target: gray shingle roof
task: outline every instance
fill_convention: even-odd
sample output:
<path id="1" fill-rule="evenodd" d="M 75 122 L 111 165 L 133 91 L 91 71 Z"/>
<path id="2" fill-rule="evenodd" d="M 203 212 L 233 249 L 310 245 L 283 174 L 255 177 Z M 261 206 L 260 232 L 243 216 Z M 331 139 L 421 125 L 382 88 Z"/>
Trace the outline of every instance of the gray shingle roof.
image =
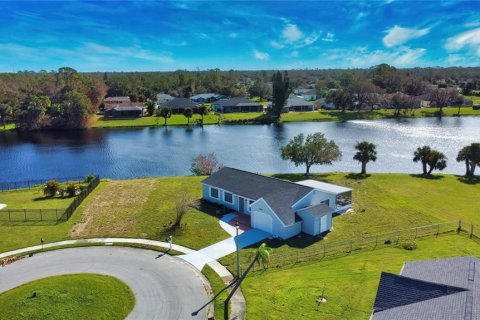
<path id="1" fill-rule="evenodd" d="M 162 103 L 162 107 L 168 107 L 177 109 L 182 108 L 182 109 L 189 108 L 198 108 L 199 106 L 198 104 L 189 99 L 179 97 L 181 98 L 176 98 L 163 104 Z"/>
<path id="2" fill-rule="evenodd" d="M 402 276 L 383 274 L 380 282 L 374 307 L 377 311 L 372 316 L 372 320 L 398 320 L 402 319 L 423 320 L 431 319 L 442 320 L 480 320 L 480 260 L 473 257 L 462 257 L 406 263 L 402 271 Z"/>
<path id="3" fill-rule="evenodd" d="M 295 211 L 290 207 L 312 190 L 312 188 L 300 185 L 286 181 L 257 174 L 228 167 L 224 167 L 201 182 L 209 185 L 227 190 L 246 198 L 256 200 L 263 198 L 275 212 L 285 225 L 289 225 L 295 222 Z"/>
<path id="4" fill-rule="evenodd" d="M 329 207 L 328 205 L 321 203 L 319 204 L 308 207 L 298 210 L 298 212 L 302 211 L 307 212 L 311 215 L 314 216 L 321 216 L 327 213 L 333 213 L 334 210 Z"/>
<path id="5" fill-rule="evenodd" d="M 295 96 L 296 95 L 290 94 L 286 102 L 286 106 L 288 107 L 299 106 L 311 106 L 314 105 L 310 102 L 304 100 L 303 98 Z"/>
<path id="6" fill-rule="evenodd" d="M 237 98 L 233 98 L 226 100 L 220 100 L 216 102 L 215 101 L 215 105 L 219 105 L 224 107 L 237 106 L 253 106 L 262 105 L 259 103 L 252 102 L 248 99 L 243 97 L 235 97 Z"/>

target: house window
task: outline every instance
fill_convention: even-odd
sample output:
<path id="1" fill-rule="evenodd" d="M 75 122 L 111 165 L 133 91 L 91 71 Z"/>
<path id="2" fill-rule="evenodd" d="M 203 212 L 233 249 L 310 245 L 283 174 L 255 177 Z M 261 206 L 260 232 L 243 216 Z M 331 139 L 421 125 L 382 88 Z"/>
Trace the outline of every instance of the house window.
<path id="1" fill-rule="evenodd" d="M 233 197 L 232 193 L 226 192 L 224 194 L 224 198 L 225 202 L 232 203 L 233 203 Z"/>
<path id="2" fill-rule="evenodd" d="M 214 198 L 218 198 L 217 199 L 219 198 L 219 193 L 218 189 L 214 188 L 211 188 L 210 191 L 210 196 Z"/>
<path id="3" fill-rule="evenodd" d="M 329 199 L 321 201 L 321 204 L 327 204 L 325 205 L 329 206 Z"/>

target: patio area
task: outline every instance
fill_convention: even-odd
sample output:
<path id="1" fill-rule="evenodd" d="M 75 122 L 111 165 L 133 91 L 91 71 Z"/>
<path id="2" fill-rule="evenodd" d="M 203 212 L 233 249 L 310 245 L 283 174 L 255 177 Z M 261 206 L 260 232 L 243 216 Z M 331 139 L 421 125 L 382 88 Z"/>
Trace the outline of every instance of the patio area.
<path id="1" fill-rule="evenodd" d="M 236 212 L 232 212 L 223 216 L 220 221 L 220 226 L 228 233 L 232 236 L 236 236 L 236 228 L 237 222 L 239 227 L 238 233 L 239 235 L 251 229 L 250 220 L 250 216 L 242 214 Z"/>

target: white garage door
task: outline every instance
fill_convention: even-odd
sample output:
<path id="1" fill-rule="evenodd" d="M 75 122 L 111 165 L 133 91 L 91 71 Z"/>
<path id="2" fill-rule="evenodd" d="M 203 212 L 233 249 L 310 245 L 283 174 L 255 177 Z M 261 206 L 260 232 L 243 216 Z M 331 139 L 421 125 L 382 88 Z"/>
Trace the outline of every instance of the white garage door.
<path id="1" fill-rule="evenodd" d="M 270 215 L 264 213 L 259 211 L 255 211 L 254 214 L 254 228 L 270 233 L 272 233 L 272 219 Z"/>

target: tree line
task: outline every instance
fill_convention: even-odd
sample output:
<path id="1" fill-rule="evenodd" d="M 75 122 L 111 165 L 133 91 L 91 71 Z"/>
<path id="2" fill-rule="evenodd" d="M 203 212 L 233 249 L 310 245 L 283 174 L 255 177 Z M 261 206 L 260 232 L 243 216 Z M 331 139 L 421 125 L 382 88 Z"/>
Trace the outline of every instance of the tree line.
<path id="1" fill-rule="evenodd" d="M 172 72 L 125 72 L 81 73 L 69 67 L 64 67 L 54 71 L 6 73 L 0 74 L 0 119 L 4 125 L 8 121 L 16 121 L 20 128 L 30 130 L 48 128 L 82 127 L 88 125 L 89 116 L 97 111 L 105 96 L 129 96 L 133 102 L 155 101 L 158 93 L 163 92 L 180 97 L 190 97 L 197 93 L 213 92 L 233 97 L 249 95 L 272 99 L 274 103 L 274 115 L 278 114 L 293 88 L 306 87 L 315 89 L 318 97 L 323 97 L 339 106 L 342 110 L 366 108 L 376 106 L 380 107 L 389 105 L 397 110 L 397 114 L 408 111 L 413 105 L 415 100 L 427 98 L 440 109 L 448 105 L 461 105 L 463 101 L 457 89 L 461 89 L 465 95 L 479 94 L 480 86 L 480 68 L 426 68 L 398 69 L 386 64 L 382 64 L 368 69 L 292 70 L 287 73 L 282 73 L 271 70 L 253 71 L 219 70 L 193 71 L 179 70 Z"/>

